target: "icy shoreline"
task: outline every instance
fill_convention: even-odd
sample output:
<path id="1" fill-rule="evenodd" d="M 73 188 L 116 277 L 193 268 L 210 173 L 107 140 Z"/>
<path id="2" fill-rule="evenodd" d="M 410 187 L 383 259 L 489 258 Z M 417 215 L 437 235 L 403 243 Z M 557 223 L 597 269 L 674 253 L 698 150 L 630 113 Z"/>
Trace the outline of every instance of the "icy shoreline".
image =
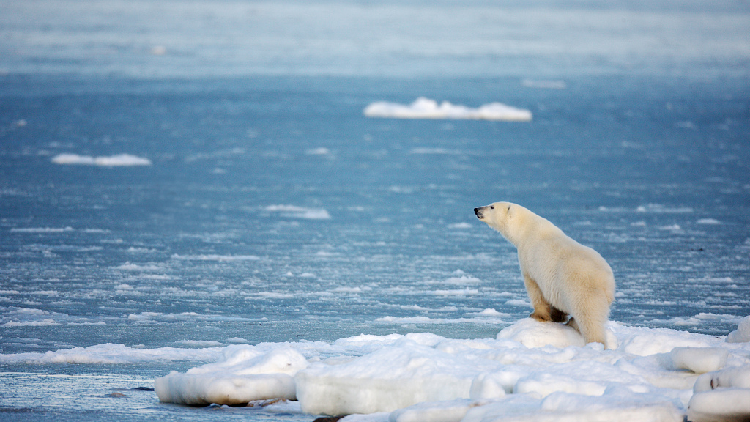
<path id="1" fill-rule="evenodd" d="M 156 380 L 156 393 L 162 402 L 194 405 L 247 403 L 256 400 L 277 398 L 298 400 L 298 410 L 308 414 L 349 415 L 346 421 L 454 421 L 535 420 L 623 420 L 682 421 L 685 414 L 692 420 L 745 420 L 750 414 L 750 343 L 745 342 L 750 331 L 750 317 L 742 321 L 739 328 L 726 339 L 673 330 L 632 327 L 610 322 L 607 349 L 597 344 L 583 345 L 579 334 L 567 326 L 524 319 L 501 331 L 495 339 L 456 340 L 429 334 L 392 335 L 381 337 L 363 335 L 327 343 L 286 343 L 228 346 L 217 362 L 194 368 L 184 373 L 173 372 Z"/>

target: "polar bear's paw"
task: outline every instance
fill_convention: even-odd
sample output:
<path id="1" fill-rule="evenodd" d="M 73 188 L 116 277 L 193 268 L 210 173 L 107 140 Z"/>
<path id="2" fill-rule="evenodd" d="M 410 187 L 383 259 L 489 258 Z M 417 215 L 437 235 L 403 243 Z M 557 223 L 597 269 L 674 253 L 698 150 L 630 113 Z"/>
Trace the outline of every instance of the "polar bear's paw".
<path id="1" fill-rule="evenodd" d="M 564 322 L 568 321 L 568 314 L 561 310 L 553 306 L 549 306 L 549 309 L 541 310 L 537 309 L 529 315 L 529 317 L 538 321 L 543 322 Z"/>

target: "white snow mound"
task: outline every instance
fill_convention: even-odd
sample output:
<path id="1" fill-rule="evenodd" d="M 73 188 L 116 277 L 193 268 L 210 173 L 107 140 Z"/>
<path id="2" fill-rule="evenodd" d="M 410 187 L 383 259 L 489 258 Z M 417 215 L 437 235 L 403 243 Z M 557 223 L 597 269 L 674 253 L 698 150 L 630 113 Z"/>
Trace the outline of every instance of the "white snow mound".
<path id="1" fill-rule="evenodd" d="M 511 339 L 531 348 L 550 346 L 561 348 L 572 346 L 581 347 L 585 345 L 584 339 L 580 333 L 568 325 L 553 323 L 542 323 L 530 318 L 526 318 L 503 330 L 497 335 L 497 339 Z M 617 339 L 609 329 L 606 334 L 607 336 L 607 348 L 617 348 Z"/>
<path id="2" fill-rule="evenodd" d="M 750 342 L 750 316 L 749 316 L 742 319 L 738 325 L 738 329 L 730 333 L 727 338 L 727 342 L 732 343 L 737 343 Z"/>

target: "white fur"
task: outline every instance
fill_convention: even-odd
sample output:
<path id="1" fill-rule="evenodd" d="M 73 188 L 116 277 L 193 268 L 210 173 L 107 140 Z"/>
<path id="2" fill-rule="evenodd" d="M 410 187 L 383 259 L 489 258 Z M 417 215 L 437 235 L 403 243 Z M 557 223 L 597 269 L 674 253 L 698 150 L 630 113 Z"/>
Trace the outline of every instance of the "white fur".
<path id="1" fill-rule="evenodd" d="M 474 209 L 477 217 L 499 232 L 517 248 L 521 270 L 528 295 L 535 310 L 530 316 L 540 321 L 564 322 L 569 314 L 572 318 L 567 322 L 582 334 L 586 343 L 595 342 L 605 344 L 606 339 L 605 330 L 610 304 L 614 301 L 615 282 L 613 273 L 609 265 L 596 251 L 573 240 L 552 223 L 521 206 L 504 201 Z"/>

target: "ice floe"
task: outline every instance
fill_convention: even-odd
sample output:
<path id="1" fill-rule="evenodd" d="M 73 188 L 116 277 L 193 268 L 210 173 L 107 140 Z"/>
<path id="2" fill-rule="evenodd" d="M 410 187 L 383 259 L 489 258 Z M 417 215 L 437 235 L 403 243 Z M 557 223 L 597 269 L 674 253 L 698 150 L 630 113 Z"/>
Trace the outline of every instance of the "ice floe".
<path id="1" fill-rule="evenodd" d="M 215 254 L 201 255 L 185 255 L 173 254 L 170 258 L 174 260 L 185 261 L 215 261 L 222 262 L 245 261 L 249 261 L 260 260 L 260 257 L 255 255 L 219 255 Z"/>
<path id="2" fill-rule="evenodd" d="M 600 344 L 584 345 L 580 335 L 565 325 L 524 319 L 501 331 L 495 339 L 452 339 L 430 334 L 351 337 L 333 342 L 308 342 L 229 346 L 215 363 L 200 366 L 183 373 L 174 372 L 156 380 L 156 392 L 162 402 L 189 404 L 235 404 L 271 398 L 297 399 L 302 412 L 318 415 L 351 415 L 343 421 L 443 421 L 487 422 L 500 420 L 569 421 L 681 421 L 688 413 L 696 421 L 721 420 L 747 420 L 750 414 L 750 343 L 730 343 L 724 338 L 667 329 L 632 327 L 610 322 L 606 349 Z"/>
<path id="3" fill-rule="evenodd" d="M 229 346 L 219 362 L 214 363 L 191 369 L 184 374 L 175 372 L 156 380 L 156 392 L 162 402 L 178 403 L 191 405 L 226 404 L 230 405 L 247 403 L 254 400 L 273 399 L 293 399 L 297 395 L 293 375 L 307 366 L 307 360 L 298 352 L 286 346 L 263 353 L 252 348 L 239 346 Z"/>
<path id="4" fill-rule="evenodd" d="M 72 227 L 68 226 L 63 228 L 43 227 L 19 228 L 13 228 L 9 231 L 12 233 L 35 233 L 39 234 L 62 233 L 67 233 L 75 231 Z"/>
<path id="5" fill-rule="evenodd" d="M 67 154 L 58 154 L 52 158 L 52 162 L 56 164 L 69 165 L 89 165 L 105 167 L 116 167 L 139 166 L 149 166 L 153 163 L 149 159 L 127 154 L 121 154 L 110 156 L 98 156 L 96 157 L 87 155 Z"/>
<path id="6" fill-rule="evenodd" d="M 476 119 L 518 121 L 528 121 L 532 120 L 532 114 L 529 110 L 517 108 L 500 103 L 491 103 L 475 108 L 452 104 L 446 100 L 441 103 L 431 99 L 419 97 L 413 103 L 406 105 L 388 102 L 375 102 L 367 106 L 364 110 L 365 116 L 374 117 L 406 118 L 413 119 Z"/>
<path id="7" fill-rule="evenodd" d="M 282 216 L 287 218 L 310 219 L 317 220 L 330 219 L 331 217 L 327 210 L 321 209 L 309 208 L 291 205 L 271 205 L 264 208 L 264 211 L 278 213 Z"/>

